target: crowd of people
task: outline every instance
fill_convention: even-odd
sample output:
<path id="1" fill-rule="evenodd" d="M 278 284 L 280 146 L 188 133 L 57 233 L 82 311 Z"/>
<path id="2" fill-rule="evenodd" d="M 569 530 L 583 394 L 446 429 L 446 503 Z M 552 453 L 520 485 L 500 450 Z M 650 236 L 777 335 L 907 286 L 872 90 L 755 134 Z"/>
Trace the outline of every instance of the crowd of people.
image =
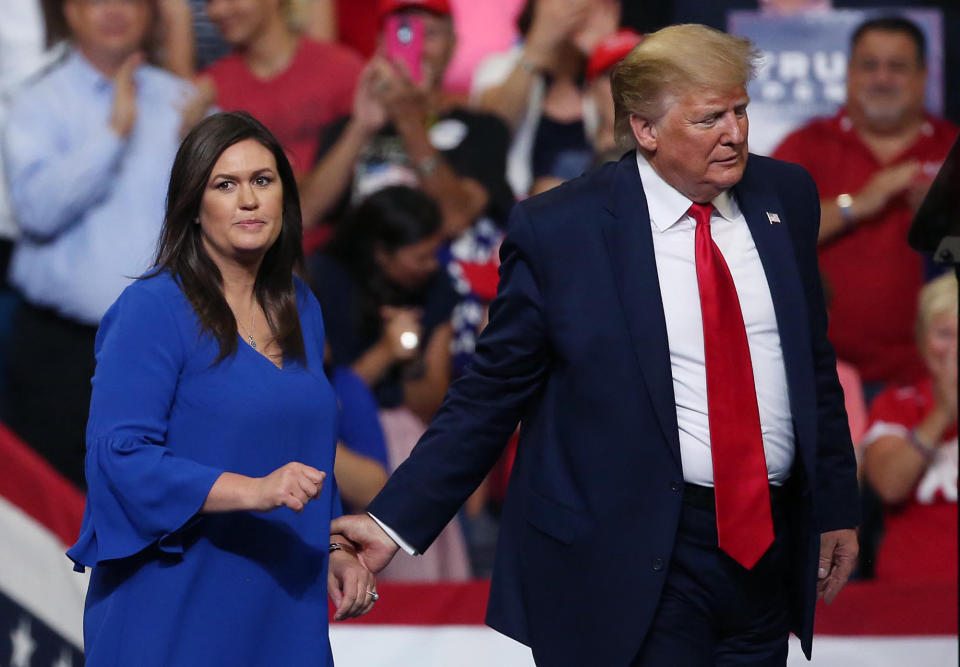
<path id="1" fill-rule="evenodd" d="M 283 145 L 299 194 L 306 260 L 289 264 L 316 296 L 324 321 L 300 305 L 304 340 L 308 323 L 325 331 L 326 349 L 300 352 L 321 362 L 337 397 L 336 435 L 335 482 L 346 507 L 361 512 L 417 443 L 452 383 L 469 364 L 497 284 L 498 251 L 513 203 L 555 187 L 619 155 L 609 72 L 644 36 L 625 27 L 617 0 L 533 0 L 496 3 L 517 17 L 509 38 L 487 40 L 510 49 L 474 55 L 470 88 L 447 85 L 458 41 L 485 28 L 461 21 L 451 0 L 381 0 L 368 8 L 377 44 L 371 56 L 337 40 L 336 2 L 321 0 L 58 0 L 15 0 L 2 11 L 18 14 L 21 42 L 1 64 L 0 116 L 5 187 L 0 187 L 0 348 L 0 419 L 81 489 L 103 483 L 89 453 L 104 415 L 91 410 L 91 378 L 110 362 L 94 355 L 114 327 L 128 326 L 143 340 L 164 336 L 162 323 L 126 321 L 119 312 L 103 327 L 105 314 L 127 285 L 166 256 L 157 252 L 175 157 L 183 138 L 216 111 L 247 111 Z M 905 18 L 868 20 L 851 36 L 846 102 L 834 117 L 816 119 L 787 137 L 772 156 L 804 166 L 818 185 L 821 212 L 818 255 L 830 303 L 829 336 L 840 361 L 849 417 L 861 460 L 861 483 L 879 496 L 888 514 L 886 547 L 877 556 L 876 576 L 908 576 L 923 557 L 908 548 L 919 529 L 949 537 L 937 557 L 956 564 L 957 440 L 957 285 L 953 277 L 941 277 L 904 241 L 911 219 L 958 133 L 955 125 L 924 110 L 928 48 L 923 32 Z M 410 580 L 454 580 L 487 575 L 501 488 L 484 483 L 426 556 L 395 559 L 382 576 Z M 248 308 L 250 293 L 231 304 L 242 340 L 251 347 L 279 314 Z M 45 15 L 50 37 L 55 23 L 66 27 L 68 38 L 51 49 L 43 48 Z M 130 376 L 127 391 L 141 391 L 135 364 L 113 369 Z M 225 147 L 194 147 L 212 167 Z M 97 563 L 96 545 L 75 556 L 78 563 Z M 221 339 L 220 353 L 238 346 Z"/>

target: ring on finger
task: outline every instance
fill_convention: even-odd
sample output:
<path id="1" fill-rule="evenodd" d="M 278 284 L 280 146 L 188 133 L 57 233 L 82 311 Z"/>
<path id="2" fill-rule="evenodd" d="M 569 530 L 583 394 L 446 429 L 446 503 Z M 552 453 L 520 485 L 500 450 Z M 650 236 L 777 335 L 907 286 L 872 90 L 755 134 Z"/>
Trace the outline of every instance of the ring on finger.
<path id="1" fill-rule="evenodd" d="M 366 594 L 371 597 L 372 601 L 374 602 L 378 601 L 380 596 L 379 595 L 376 591 L 366 590 Z"/>

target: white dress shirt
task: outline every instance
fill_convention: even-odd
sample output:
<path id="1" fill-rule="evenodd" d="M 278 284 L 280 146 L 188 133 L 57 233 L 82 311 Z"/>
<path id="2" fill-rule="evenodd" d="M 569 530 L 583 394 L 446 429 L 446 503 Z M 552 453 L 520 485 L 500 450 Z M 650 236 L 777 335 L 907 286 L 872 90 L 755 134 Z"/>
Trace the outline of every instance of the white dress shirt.
<path id="1" fill-rule="evenodd" d="M 693 484 L 713 486 L 713 476 L 708 418 L 703 329 L 695 259 L 695 221 L 687 212 L 693 202 L 662 179 L 638 151 L 637 162 L 648 209 L 667 331 L 684 479 Z M 768 476 L 771 483 L 780 485 L 788 478 L 794 455 L 793 428 L 784 363 L 773 303 L 762 264 L 747 223 L 730 191 L 719 194 L 712 202 L 711 235 L 727 263 L 736 287 L 746 330 L 753 369 Z"/>
<path id="2" fill-rule="evenodd" d="M 686 482 L 706 486 L 714 486 L 709 430 L 703 329 L 695 257 L 695 221 L 687 212 L 692 202 L 662 179 L 638 152 L 637 162 L 648 209 L 667 332 L 678 425 L 683 475 Z M 794 455 L 794 438 L 785 369 L 773 302 L 761 261 L 746 221 L 731 192 L 723 192 L 712 201 L 715 209 L 711 218 L 711 235 L 724 257 L 736 286 L 747 335 L 755 382 L 768 477 L 771 484 L 781 485 L 788 479 Z M 370 515 L 402 549 L 412 554 L 417 552 L 388 526 L 374 516 Z"/>

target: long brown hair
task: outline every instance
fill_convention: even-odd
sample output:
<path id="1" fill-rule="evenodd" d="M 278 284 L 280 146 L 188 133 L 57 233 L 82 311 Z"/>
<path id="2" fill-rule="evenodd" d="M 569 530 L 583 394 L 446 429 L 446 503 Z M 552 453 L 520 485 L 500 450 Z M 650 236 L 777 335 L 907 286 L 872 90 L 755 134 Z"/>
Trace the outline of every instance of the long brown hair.
<path id="1" fill-rule="evenodd" d="M 273 336 L 286 355 L 304 362 L 305 356 L 303 338 L 298 315 L 293 273 L 300 270 L 303 264 L 301 211 L 295 177 L 282 148 L 274 136 L 255 118 L 243 111 L 213 114 L 194 127 L 181 144 L 172 167 L 166 209 L 153 275 L 166 271 L 171 273 L 192 305 L 200 321 L 202 330 L 213 335 L 219 344 L 217 363 L 237 351 L 238 340 L 236 320 L 223 294 L 223 279 L 219 270 L 204 248 L 200 225 L 196 224 L 202 200 L 212 169 L 222 153 L 231 146 L 246 139 L 253 139 L 271 151 L 275 159 L 283 191 L 282 229 L 278 238 L 265 254 L 255 279 L 254 294 L 265 315 Z"/>

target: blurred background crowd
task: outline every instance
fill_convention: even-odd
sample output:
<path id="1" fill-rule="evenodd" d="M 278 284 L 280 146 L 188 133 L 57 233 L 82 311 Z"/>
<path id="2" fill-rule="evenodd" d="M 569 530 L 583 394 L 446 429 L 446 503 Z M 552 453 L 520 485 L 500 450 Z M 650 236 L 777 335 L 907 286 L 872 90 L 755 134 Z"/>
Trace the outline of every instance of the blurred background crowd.
<path id="1" fill-rule="evenodd" d="M 550 189 L 621 153 L 615 143 L 608 71 L 647 33 L 670 23 L 699 22 L 725 30 L 730 10 L 749 10 L 774 20 L 823 19 L 846 9 L 870 9 L 832 50 L 843 54 L 840 95 L 831 111 L 780 133 L 767 152 L 809 169 L 823 197 L 819 260 L 831 302 L 831 329 L 860 465 L 866 515 L 859 577 L 943 577 L 957 581 L 957 280 L 908 248 L 905 231 L 957 135 L 960 96 L 960 13 L 954 3 L 821 0 L 730 0 L 720 2 L 609 0 L 4 0 L 0 15 L 0 158 L 5 179 L 0 191 L 0 421 L 82 491 L 85 428 L 97 322 L 127 284 L 150 267 L 161 222 L 170 167 L 183 133 L 213 110 L 249 110 L 285 145 L 299 180 L 308 261 L 304 271 L 323 308 L 327 338 L 327 368 L 342 410 L 335 476 L 348 509 L 360 512 L 410 451 L 472 353 L 497 284 L 497 252 L 513 202 Z M 382 577 L 410 581 L 463 580 L 490 574 L 497 522 L 513 455 L 509 446 L 500 463 L 425 557 L 396 559 Z M 892 8 L 907 5 L 934 10 L 939 28 L 933 33 Z M 929 108 L 930 86 L 939 90 L 940 109 Z"/>

